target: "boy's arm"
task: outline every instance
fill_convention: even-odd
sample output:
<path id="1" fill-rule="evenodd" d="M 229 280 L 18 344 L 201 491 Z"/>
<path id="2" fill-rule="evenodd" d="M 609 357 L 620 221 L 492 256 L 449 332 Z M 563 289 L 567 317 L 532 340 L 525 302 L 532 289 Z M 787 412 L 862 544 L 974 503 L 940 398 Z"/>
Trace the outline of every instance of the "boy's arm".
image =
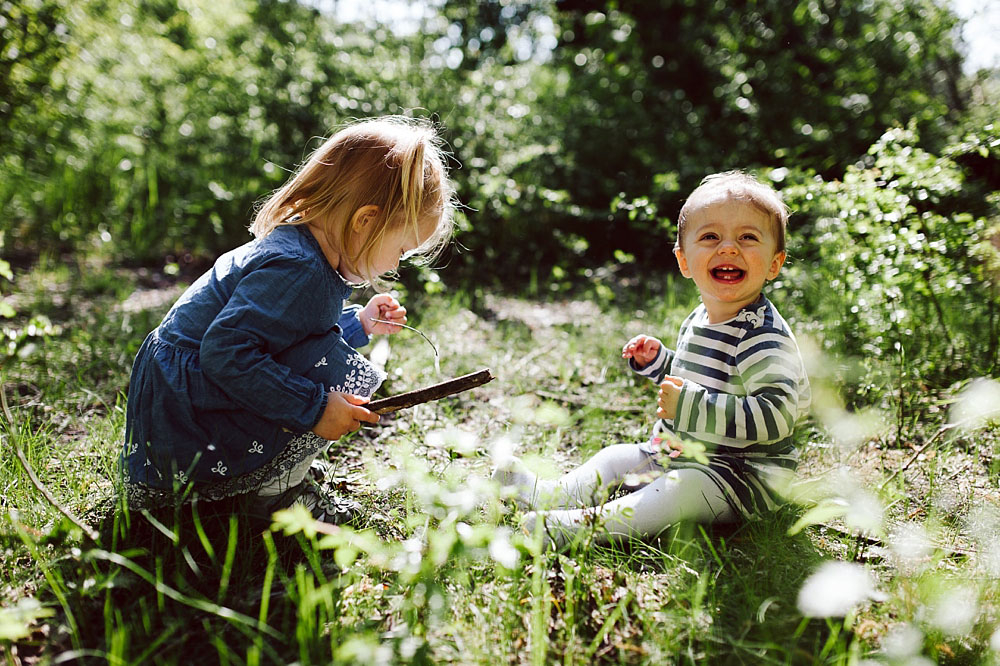
<path id="1" fill-rule="evenodd" d="M 795 342 L 779 330 L 757 330 L 741 342 L 737 354 L 737 370 L 748 395 L 743 396 L 711 391 L 695 382 L 685 380 L 678 397 L 673 429 L 707 442 L 717 442 L 724 439 L 727 446 L 748 446 L 779 441 L 790 435 L 800 415 L 800 387 L 804 386 L 805 373 Z"/>
<path id="2" fill-rule="evenodd" d="M 668 349 L 665 345 L 660 344 L 655 358 L 645 366 L 638 367 L 635 358 L 630 358 L 628 361 L 629 366 L 632 371 L 655 382 L 659 383 L 667 372 L 674 355 L 673 350 Z"/>

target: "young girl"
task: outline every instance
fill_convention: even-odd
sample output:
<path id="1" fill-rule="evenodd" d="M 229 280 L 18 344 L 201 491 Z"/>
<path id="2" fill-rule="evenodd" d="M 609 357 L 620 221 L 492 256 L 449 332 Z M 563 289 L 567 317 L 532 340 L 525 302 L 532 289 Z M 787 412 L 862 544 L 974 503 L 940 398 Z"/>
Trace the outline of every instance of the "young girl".
<path id="1" fill-rule="evenodd" d="M 792 330 L 761 291 L 767 281 L 776 278 L 785 259 L 785 233 L 788 211 L 775 191 L 745 173 L 729 172 L 707 177 L 681 208 L 675 254 L 682 274 L 695 282 L 703 302 L 682 323 L 675 351 L 668 349 L 655 336 L 637 335 L 621 351 L 633 371 L 658 383 L 657 420 L 650 440 L 642 444 L 620 444 L 607 447 L 577 469 L 557 480 L 540 480 L 517 460 L 502 461 L 493 477 L 513 488 L 517 502 L 529 508 L 554 510 L 527 513 L 524 527 L 530 532 L 543 519 L 548 540 L 560 545 L 599 517 L 610 536 L 653 536 L 677 521 L 726 522 L 749 517 L 772 508 L 777 502 L 773 483 L 796 466 L 793 428 L 809 407 L 811 390 Z M 643 474 L 655 477 L 648 485 L 621 498 L 606 502 L 608 492 Z M 703 460 L 679 456 L 687 448 L 707 449 Z"/>
<path id="2" fill-rule="evenodd" d="M 192 499 L 244 498 L 249 511 L 264 516 L 295 501 L 306 505 L 318 520 L 341 523 L 349 515 L 322 484 L 323 466 L 314 462 L 331 441 L 380 417 L 363 407 L 385 377 L 353 348 L 367 344 L 371 335 L 398 332 L 407 312 L 390 294 L 375 294 L 364 307 L 344 304 L 354 286 L 376 284 L 406 256 L 434 256 L 451 237 L 453 195 L 440 142 L 430 124 L 391 116 L 350 125 L 327 140 L 286 184 L 264 201 L 250 228 L 256 239 L 224 255 L 184 293 L 138 351 L 130 381 L 122 465 L 127 503 L 131 508 L 153 508 Z"/>

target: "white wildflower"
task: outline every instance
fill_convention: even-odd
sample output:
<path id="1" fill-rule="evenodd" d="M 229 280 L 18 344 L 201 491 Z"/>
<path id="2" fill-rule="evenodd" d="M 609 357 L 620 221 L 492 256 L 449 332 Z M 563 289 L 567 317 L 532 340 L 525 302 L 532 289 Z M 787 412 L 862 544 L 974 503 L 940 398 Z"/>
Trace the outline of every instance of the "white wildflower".
<path id="1" fill-rule="evenodd" d="M 894 660 L 906 661 L 920 654 L 923 644 L 924 636 L 920 629 L 910 624 L 903 624 L 894 627 L 889 631 L 883 643 L 883 648 L 887 657 Z"/>
<path id="2" fill-rule="evenodd" d="M 494 535 L 489 545 L 489 552 L 491 557 L 500 565 L 508 569 L 514 569 L 518 564 L 520 557 L 519 553 L 509 540 L 511 529 L 504 527 L 500 527 L 494 533 Z"/>
<path id="3" fill-rule="evenodd" d="M 950 415 L 950 421 L 971 429 L 977 428 L 994 419 L 1000 418 L 1000 382 L 991 379 L 977 378 L 972 381 L 962 390 L 952 408 Z"/>
<path id="4" fill-rule="evenodd" d="M 797 604 L 801 613 L 808 617 L 837 617 L 844 616 L 868 598 L 876 598 L 878 594 L 875 589 L 871 576 L 867 569 L 857 564 L 835 561 L 825 563 L 806 580 L 799 592 Z"/>
<path id="5" fill-rule="evenodd" d="M 958 585 L 942 592 L 925 608 L 922 614 L 928 623 L 950 636 L 958 636 L 967 635 L 971 630 L 978 614 L 978 593 L 973 587 Z"/>

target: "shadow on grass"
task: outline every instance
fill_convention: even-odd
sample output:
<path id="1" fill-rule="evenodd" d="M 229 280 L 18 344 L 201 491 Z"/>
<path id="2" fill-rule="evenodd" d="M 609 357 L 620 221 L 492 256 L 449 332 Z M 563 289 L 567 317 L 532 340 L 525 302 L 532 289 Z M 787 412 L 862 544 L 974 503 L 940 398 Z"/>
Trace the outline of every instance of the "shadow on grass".
<path id="1" fill-rule="evenodd" d="M 111 502 L 89 518 L 100 526 L 100 543 L 88 549 L 65 549 L 71 553 L 46 564 L 43 554 L 67 540 L 73 528 L 57 529 L 28 545 L 46 577 L 42 600 L 61 610 L 52 626 L 58 627 L 39 645 L 22 645 L 21 653 L 48 651 L 48 658 L 77 663 L 287 663 L 304 660 L 309 664 L 329 660 L 330 645 L 314 639 L 337 613 L 339 576 L 328 557 L 322 563 L 302 534 L 290 539 L 271 532 L 267 522 L 241 513 L 237 502 L 192 503 L 151 512 L 127 511 Z M 319 594 L 323 599 L 304 599 L 309 594 Z"/>
<path id="2" fill-rule="evenodd" d="M 842 630 L 842 622 L 803 618 L 797 607 L 797 596 L 804 581 L 825 558 L 804 533 L 789 536 L 788 529 L 798 517 L 792 509 L 782 510 L 754 522 L 737 525 L 702 526 L 686 524 L 673 527 L 658 539 L 648 542 L 631 541 L 594 549 L 591 560 L 608 571 L 619 588 L 629 589 L 633 602 L 624 610 L 637 626 L 619 631 L 616 644 L 609 640 L 603 663 L 647 663 L 657 656 L 649 653 L 649 645 L 674 649 L 672 663 L 774 663 L 779 664 L 822 663 L 827 656 L 845 656 L 853 635 Z"/>

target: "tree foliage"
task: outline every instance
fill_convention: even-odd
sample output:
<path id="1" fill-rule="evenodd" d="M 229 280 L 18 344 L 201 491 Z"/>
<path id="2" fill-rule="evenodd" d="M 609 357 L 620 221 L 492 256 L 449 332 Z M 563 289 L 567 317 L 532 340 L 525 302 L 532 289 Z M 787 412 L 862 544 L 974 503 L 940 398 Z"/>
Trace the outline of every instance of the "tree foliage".
<path id="1" fill-rule="evenodd" d="M 448 275 L 513 286 L 546 282 L 611 261 L 636 261 L 639 267 L 672 266 L 673 218 L 684 196 L 707 173 L 737 167 L 768 173 L 797 210 L 798 297 L 844 327 L 828 331 L 850 353 L 862 353 L 880 336 L 896 345 L 917 321 L 939 332 L 952 359 L 976 347 L 959 332 L 970 325 L 996 330 L 994 309 L 974 306 L 989 280 L 1000 178 L 995 81 L 962 79 L 954 38 L 957 18 L 932 0 L 747 0 L 724 2 L 609 0 L 447 0 L 425 15 L 413 30 L 399 24 L 347 23 L 307 2 L 220 0 L 208 4 L 177 0 L 36 0 L 1 5 L 0 200 L 4 213 L 4 253 L 100 249 L 121 260 L 160 261 L 172 255 L 217 253 L 244 241 L 255 202 L 279 185 L 321 138 L 350 118 L 390 113 L 425 114 L 441 122 L 455 158 L 454 174 L 465 209 Z M 997 351 L 988 347 L 973 365 L 995 368 Z M 831 280 L 843 298 L 827 302 L 817 296 Z M 892 336 L 876 331 L 884 311 L 892 313 Z M 928 361 L 923 346 L 912 352 Z"/>

